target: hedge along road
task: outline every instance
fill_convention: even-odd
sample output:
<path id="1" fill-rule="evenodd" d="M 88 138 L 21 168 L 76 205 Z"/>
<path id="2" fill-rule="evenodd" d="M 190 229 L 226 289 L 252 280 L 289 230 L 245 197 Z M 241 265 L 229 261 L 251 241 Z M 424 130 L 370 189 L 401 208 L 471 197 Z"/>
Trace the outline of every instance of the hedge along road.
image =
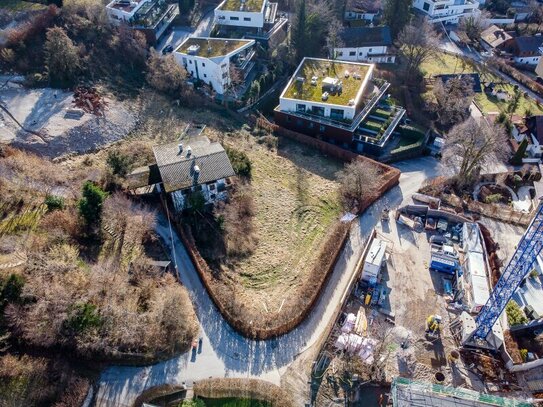
<path id="1" fill-rule="evenodd" d="M 395 165 L 401 170 L 400 183 L 375 203 L 358 219 L 353 222 L 350 235 L 325 288 L 309 317 L 291 332 L 276 339 L 257 341 L 245 338 L 232 329 L 216 308 L 204 287 L 185 249 L 174 230 L 171 231 L 164 216 L 159 217 L 156 230 L 170 248 L 173 237 L 172 255 L 178 267 L 181 282 L 190 293 L 200 324 L 200 334 L 203 338 L 202 351 L 194 356 L 190 351 L 166 361 L 144 367 L 114 366 L 106 369 L 100 377 L 95 397 L 95 406 L 132 406 L 137 396 L 147 389 L 164 384 L 178 385 L 212 377 L 235 377 L 258 378 L 279 385 L 281 376 L 298 355 L 314 344 L 326 330 L 357 263 L 368 235 L 379 220 L 382 207 L 386 205 L 392 208 L 407 203 L 411 196 L 421 185 L 424 180 L 438 175 L 439 165 L 433 158 L 424 157 Z"/>

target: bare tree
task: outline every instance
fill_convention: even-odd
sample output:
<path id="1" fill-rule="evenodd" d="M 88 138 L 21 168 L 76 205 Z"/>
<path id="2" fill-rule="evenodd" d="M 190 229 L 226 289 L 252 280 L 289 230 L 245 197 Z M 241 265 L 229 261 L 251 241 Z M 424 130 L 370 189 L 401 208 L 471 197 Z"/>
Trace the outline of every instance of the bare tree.
<path id="1" fill-rule="evenodd" d="M 476 14 L 471 14 L 467 16 L 461 18 L 460 21 L 457 32 L 462 41 L 469 43 L 477 43 L 479 39 L 481 33 L 488 25 L 488 19 L 490 18 L 490 14 L 486 11 L 482 11 Z"/>
<path id="2" fill-rule="evenodd" d="M 436 82 L 433 89 L 433 93 L 436 100 L 436 104 L 432 106 L 433 110 L 437 113 L 439 121 L 443 126 L 451 126 L 459 123 L 465 120 L 469 115 L 469 107 L 472 101 L 474 95 L 473 88 L 473 80 L 469 77 L 456 77 L 448 80 L 445 84 L 439 79 Z"/>
<path id="3" fill-rule="evenodd" d="M 148 71 L 147 76 L 147 82 L 156 90 L 170 94 L 174 96 L 179 96 L 179 94 L 182 90 L 187 75 L 185 70 L 177 63 L 172 55 L 169 55 L 163 58 L 156 50 L 151 50 L 151 51 L 147 64 Z"/>
<path id="4" fill-rule="evenodd" d="M 345 46 L 341 36 L 343 31 L 343 27 L 340 21 L 336 17 L 328 24 L 328 32 L 326 40 L 326 49 L 329 57 L 334 61 L 337 57 L 337 53 L 336 49 Z"/>
<path id="5" fill-rule="evenodd" d="M 443 156 L 444 162 L 448 163 L 455 172 L 458 185 L 462 187 L 474 182 L 479 170 L 484 168 L 500 159 L 505 159 L 509 150 L 507 146 L 507 136 L 502 126 L 494 125 L 489 125 L 484 121 L 477 121 L 472 118 L 470 118 L 464 122 L 453 127 L 447 135 L 443 151 Z"/>
<path id="6" fill-rule="evenodd" d="M 433 26 L 425 17 L 412 22 L 401 31 L 398 37 L 397 44 L 401 54 L 405 60 L 406 64 L 406 74 L 408 78 L 418 72 L 422 63 L 433 56 L 438 48 L 438 35 Z"/>
<path id="7" fill-rule="evenodd" d="M 376 184 L 375 180 L 379 177 L 379 168 L 370 161 L 364 160 L 364 161 L 355 159 L 351 163 L 347 164 L 343 170 L 337 173 L 338 181 L 340 183 L 339 192 L 342 205 L 345 210 L 357 212 L 363 208 L 365 202 L 373 196 L 376 192 Z"/>

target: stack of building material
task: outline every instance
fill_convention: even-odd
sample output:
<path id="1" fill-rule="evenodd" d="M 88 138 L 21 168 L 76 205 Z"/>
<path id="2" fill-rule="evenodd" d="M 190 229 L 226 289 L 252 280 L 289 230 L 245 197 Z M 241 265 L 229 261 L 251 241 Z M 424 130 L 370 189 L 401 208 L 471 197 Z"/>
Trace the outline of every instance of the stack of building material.
<path id="1" fill-rule="evenodd" d="M 97 116 L 104 116 L 105 108 L 107 107 L 107 103 L 104 99 L 98 92 L 96 88 L 83 86 L 80 86 L 74 89 L 74 99 L 73 104 L 77 107 L 88 113 L 93 114 Z"/>

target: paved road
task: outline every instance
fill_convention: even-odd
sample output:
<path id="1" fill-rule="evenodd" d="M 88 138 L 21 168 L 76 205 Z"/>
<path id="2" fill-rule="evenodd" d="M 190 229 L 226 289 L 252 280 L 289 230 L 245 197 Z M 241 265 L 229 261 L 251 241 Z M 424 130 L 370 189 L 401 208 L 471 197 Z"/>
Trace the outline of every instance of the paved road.
<path id="1" fill-rule="evenodd" d="M 192 36 L 208 37 L 213 26 L 214 14 L 214 9 L 212 9 L 206 13 L 200 21 L 195 29 L 191 27 L 174 27 L 171 32 L 165 35 L 158 44 L 156 48 L 161 51 L 168 45 L 172 45 L 175 50 L 187 37 Z"/>
<path id="2" fill-rule="evenodd" d="M 190 352 L 157 364 L 145 367 L 131 367 L 113 366 L 104 371 L 99 381 L 95 406 L 131 406 L 136 397 L 146 389 L 163 384 L 180 384 L 211 377 L 255 377 L 279 384 L 281 375 L 297 356 L 316 342 L 325 330 L 354 270 L 363 248 L 363 244 L 379 218 L 382 206 L 386 204 L 392 208 L 405 203 L 427 178 L 437 176 L 440 170 L 439 164 L 432 157 L 425 157 L 397 165 L 402 170 L 400 185 L 394 188 L 375 204 L 352 226 L 350 238 L 321 297 L 310 315 L 299 327 L 279 338 L 267 341 L 255 341 L 242 337 L 230 327 L 212 303 L 195 270 L 186 251 L 176 234 L 170 230 L 165 219 L 161 217 L 158 222 L 157 231 L 171 248 L 173 243 L 172 255 L 178 266 L 181 281 L 189 291 L 198 316 L 203 343 L 202 352 L 193 359 Z"/>

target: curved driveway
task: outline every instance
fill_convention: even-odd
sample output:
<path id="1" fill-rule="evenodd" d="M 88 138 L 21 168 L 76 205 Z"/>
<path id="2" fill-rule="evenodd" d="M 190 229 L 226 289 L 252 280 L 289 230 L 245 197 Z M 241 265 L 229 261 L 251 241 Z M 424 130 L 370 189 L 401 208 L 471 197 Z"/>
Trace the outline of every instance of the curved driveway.
<path id="1" fill-rule="evenodd" d="M 192 359 L 191 351 L 152 366 L 140 367 L 112 366 L 101 374 L 96 395 L 95 406 L 131 406 L 137 396 L 146 389 L 163 384 L 180 384 L 211 377 L 253 377 L 279 384 L 281 376 L 298 355 L 316 342 L 325 330 L 354 270 L 368 235 L 377 222 L 383 205 L 393 208 L 403 203 L 415 192 L 426 178 L 437 176 L 438 163 L 429 156 L 396 165 L 402 172 L 400 183 L 366 211 L 363 216 L 354 222 L 348 242 L 321 297 L 309 317 L 293 331 L 276 339 L 261 341 L 249 340 L 233 330 L 218 311 L 203 286 L 185 249 L 174 231 L 170 230 L 166 220 L 162 217 L 158 220 L 157 231 L 172 250 L 180 275 L 180 280 L 190 293 L 199 321 L 203 341 L 202 352 Z"/>

